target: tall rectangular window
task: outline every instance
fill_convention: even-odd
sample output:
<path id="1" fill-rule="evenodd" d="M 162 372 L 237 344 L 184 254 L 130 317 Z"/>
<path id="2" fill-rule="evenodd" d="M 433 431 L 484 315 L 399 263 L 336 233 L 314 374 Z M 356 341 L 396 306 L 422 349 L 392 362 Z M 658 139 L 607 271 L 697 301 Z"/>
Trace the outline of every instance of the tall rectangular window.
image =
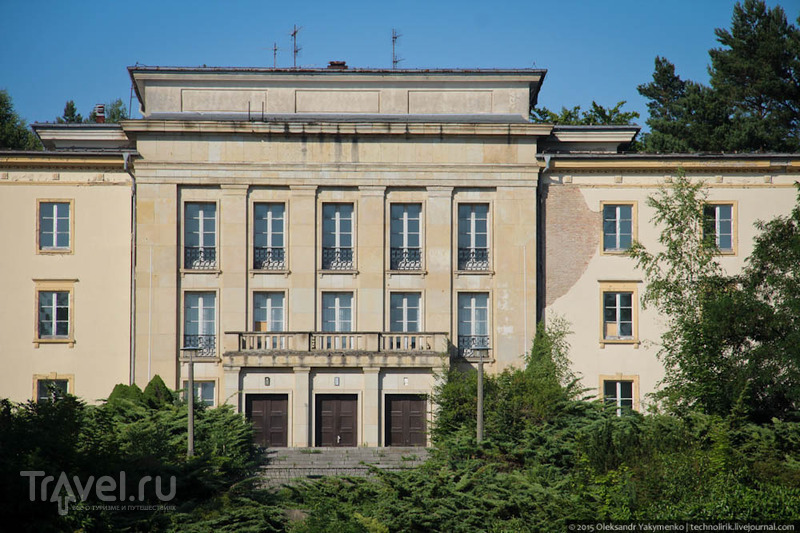
<path id="1" fill-rule="evenodd" d="M 185 206 L 184 229 L 184 268 L 194 270 L 212 270 L 217 268 L 217 237 L 216 203 L 187 202 Z"/>
<path id="2" fill-rule="evenodd" d="M 414 292 L 404 292 L 400 293 L 392 293 L 390 297 L 390 332 L 404 332 L 413 333 L 420 332 L 420 293 Z"/>
<path id="3" fill-rule="evenodd" d="M 254 233 L 253 268 L 259 270 L 282 270 L 286 268 L 285 257 L 284 230 L 285 208 L 284 203 L 256 203 L 254 207 Z"/>
<path id="4" fill-rule="evenodd" d="M 707 204 L 704 208 L 704 237 L 721 252 L 732 252 L 734 248 L 733 229 L 733 204 Z"/>
<path id="5" fill-rule="evenodd" d="M 420 238 L 421 230 L 420 224 L 421 214 L 421 204 L 416 203 L 412 204 L 391 204 L 390 211 L 390 270 L 421 270 L 421 242 Z"/>
<path id="6" fill-rule="evenodd" d="M 322 294 L 322 331 L 327 332 L 352 332 L 353 293 L 348 292 L 326 292 Z"/>
<path id="7" fill-rule="evenodd" d="M 38 339 L 66 339 L 70 337 L 70 293 L 67 291 L 38 291 Z"/>
<path id="8" fill-rule="evenodd" d="M 459 354 L 465 357 L 474 356 L 474 349 L 486 349 L 490 347 L 489 338 L 488 315 L 488 293 L 459 293 L 458 298 L 458 342 Z"/>
<path id="9" fill-rule="evenodd" d="M 216 356 L 216 294 L 212 292 L 186 292 L 184 296 L 184 347 L 199 348 L 195 355 L 202 356 Z"/>
<path id="10" fill-rule="evenodd" d="M 285 327 L 284 318 L 284 292 L 255 292 L 253 302 L 254 308 L 253 312 L 254 322 L 254 330 L 258 332 L 279 332 L 284 331 Z"/>
<path id="11" fill-rule="evenodd" d="M 354 270 L 353 229 L 353 204 L 341 203 L 325 203 L 323 207 L 322 248 L 322 268 L 326 270 Z"/>
<path id="12" fill-rule="evenodd" d="M 603 317 L 604 329 L 603 334 L 605 340 L 629 340 L 634 338 L 633 317 L 633 292 L 603 292 Z"/>
<path id="13" fill-rule="evenodd" d="M 71 247 L 71 229 L 70 210 L 71 204 L 68 202 L 40 202 L 39 207 L 39 249 L 47 251 L 68 251 Z"/>
<path id="14" fill-rule="evenodd" d="M 488 226 L 488 204 L 459 204 L 458 209 L 458 270 L 477 271 L 489 269 Z"/>
<path id="15" fill-rule="evenodd" d="M 604 380 L 603 385 L 603 397 L 606 404 L 615 405 L 617 416 L 621 416 L 623 410 L 628 410 L 633 409 L 633 382 L 625 380 Z"/>
<path id="16" fill-rule="evenodd" d="M 628 250 L 631 247 L 633 238 L 633 206 L 630 204 L 611 205 L 606 203 L 603 207 L 603 250 L 612 252 Z"/>

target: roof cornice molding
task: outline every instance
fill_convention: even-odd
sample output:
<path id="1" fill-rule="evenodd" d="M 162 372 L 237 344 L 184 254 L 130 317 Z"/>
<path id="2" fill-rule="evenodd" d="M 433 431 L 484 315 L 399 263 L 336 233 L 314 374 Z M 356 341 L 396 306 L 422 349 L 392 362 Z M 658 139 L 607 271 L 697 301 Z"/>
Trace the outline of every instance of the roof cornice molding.
<path id="1" fill-rule="evenodd" d="M 596 173 L 602 173 L 616 171 L 627 171 L 675 173 L 682 169 L 688 172 L 703 173 L 712 173 L 724 171 L 743 172 L 763 172 L 767 171 L 800 172 L 800 154 L 792 156 L 759 154 L 755 156 L 729 156 L 719 157 L 698 155 L 694 156 L 677 155 L 673 157 L 660 156 L 649 159 L 645 157 L 626 157 L 622 155 L 607 157 L 591 157 L 571 158 L 567 155 L 551 158 L 549 168 L 551 172 L 582 171 Z"/>

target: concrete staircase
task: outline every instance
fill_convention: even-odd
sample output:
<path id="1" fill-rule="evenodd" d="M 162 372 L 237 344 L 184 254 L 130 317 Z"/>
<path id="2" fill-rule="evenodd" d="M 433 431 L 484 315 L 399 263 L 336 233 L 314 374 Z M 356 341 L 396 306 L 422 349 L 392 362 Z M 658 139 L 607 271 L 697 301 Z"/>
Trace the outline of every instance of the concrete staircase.
<path id="1" fill-rule="evenodd" d="M 428 455 L 428 449 L 417 447 L 388 447 L 374 448 L 368 447 L 346 448 L 287 448 L 266 450 L 268 463 L 261 469 L 265 487 L 273 487 L 305 480 L 311 480 L 326 476 L 369 476 L 371 466 L 382 469 L 396 471 L 415 467 L 424 462 Z"/>

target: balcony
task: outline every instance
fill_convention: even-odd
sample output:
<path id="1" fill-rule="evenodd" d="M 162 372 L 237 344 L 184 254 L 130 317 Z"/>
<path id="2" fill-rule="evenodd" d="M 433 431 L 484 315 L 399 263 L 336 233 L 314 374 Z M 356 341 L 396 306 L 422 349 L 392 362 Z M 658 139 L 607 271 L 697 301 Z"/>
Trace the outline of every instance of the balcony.
<path id="1" fill-rule="evenodd" d="M 184 351 L 187 348 L 200 348 L 192 354 L 197 358 L 208 357 L 214 357 L 217 355 L 216 346 L 216 335 L 184 335 L 183 340 Z"/>
<path id="2" fill-rule="evenodd" d="M 458 270 L 465 271 L 489 271 L 489 252 L 488 248 L 458 248 Z"/>
<path id="3" fill-rule="evenodd" d="M 285 270 L 286 266 L 285 259 L 285 249 L 282 247 L 254 247 L 253 260 L 253 270 Z"/>
<path id="4" fill-rule="evenodd" d="M 228 346 L 236 346 L 235 350 L 225 352 L 223 359 L 227 366 L 322 366 L 338 366 L 353 367 L 374 366 L 433 367 L 441 365 L 440 355 L 448 353 L 450 348 L 446 333 L 346 332 L 226 332 Z"/>
<path id="5" fill-rule="evenodd" d="M 409 271 L 416 271 L 421 270 L 421 248 L 390 248 L 390 270 Z"/>
<path id="6" fill-rule="evenodd" d="M 322 247 L 322 270 L 354 270 L 354 254 L 352 248 L 334 247 L 332 248 Z"/>
<path id="7" fill-rule="evenodd" d="M 198 247 L 184 246 L 184 268 L 187 270 L 217 270 L 217 256 L 215 247 Z"/>
<path id="8" fill-rule="evenodd" d="M 478 354 L 474 351 L 477 349 L 489 350 L 490 348 L 489 335 L 458 335 L 458 354 L 459 356 L 469 360 L 477 360 Z"/>

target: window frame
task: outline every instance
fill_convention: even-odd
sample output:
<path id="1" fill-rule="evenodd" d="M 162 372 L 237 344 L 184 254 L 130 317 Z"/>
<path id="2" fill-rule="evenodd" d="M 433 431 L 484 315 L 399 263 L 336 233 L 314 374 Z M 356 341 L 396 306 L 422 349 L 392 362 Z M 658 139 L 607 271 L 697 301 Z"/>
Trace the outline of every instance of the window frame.
<path id="1" fill-rule="evenodd" d="M 284 274 L 289 273 L 289 203 L 287 199 L 258 198 L 254 199 L 249 202 L 250 210 L 250 221 L 251 227 L 250 231 L 249 246 L 248 270 L 252 273 L 277 273 Z M 256 208 L 260 205 L 271 205 L 283 205 L 283 266 L 279 268 L 266 269 L 260 268 L 255 268 L 256 232 Z"/>
<path id="2" fill-rule="evenodd" d="M 317 259 L 318 270 L 327 274 L 334 273 L 344 273 L 351 274 L 357 272 L 357 251 L 358 247 L 357 222 L 357 202 L 353 200 L 325 199 L 318 199 L 319 225 L 318 231 L 319 245 L 318 261 Z M 324 210 L 326 205 L 348 205 L 352 206 L 351 221 L 351 246 L 352 264 L 350 268 L 334 269 L 325 267 L 324 255 L 325 223 Z M 334 246 L 334 248 L 343 248 Z"/>
<path id="3" fill-rule="evenodd" d="M 213 353 L 209 353 L 205 355 L 199 353 L 195 354 L 195 360 L 207 360 L 218 357 L 221 337 L 219 333 L 220 323 L 220 304 L 219 300 L 220 296 L 218 289 L 206 288 L 192 288 L 181 290 L 180 321 L 181 342 L 180 349 L 185 348 L 185 339 L 187 335 L 186 328 L 187 295 L 192 294 L 214 294 L 214 346 Z M 207 333 L 197 333 L 196 336 L 206 335 L 210 335 Z"/>
<path id="4" fill-rule="evenodd" d="M 285 289 L 255 288 L 250 291 L 250 303 L 249 310 L 250 314 L 248 323 L 252 325 L 252 332 L 263 332 L 256 329 L 256 295 L 261 294 L 281 294 L 283 298 L 283 321 L 283 330 L 279 331 L 262 331 L 265 333 L 283 333 L 290 331 L 288 327 L 288 321 L 289 315 L 287 307 L 288 305 L 288 291 Z"/>
<path id="5" fill-rule="evenodd" d="M 388 333 L 425 333 L 424 318 L 424 290 L 403 289 L 405 290 L 390 290 L 386 299 L 386 314 L 387 326 L 385 331 Z M 417 308 L 418 312 L 418 330 L 414 332 L 402 331 L 392 331 L 392 297 L 395 295 L 407 295 L 412 294 L 418 295 L 419 299 Z"/>
<path id="6" fill-rule="evenodd" d="M 638 289 L 639 282 L 635 281 L 618 281 L 608 282 L 600 282 L 599 299 L 599 340 L 601 348 L 608 344 L 628 344 L 638 348 L 640 344 L 639 335 L 639 312 Z M 632 319 L 632 336 L 629 338 L 606 338 L 605 333 L 605 308 L 604 297 L 606 293 L 631 293 Z"/>
<path id="7" fill-rule="evenodd" d="M 388 244 L 387 249 L 387 263 L 388 267 L 387 271 L 393 274 L 400 273 L 420 273 L 425 271 L 425 229 L 424 224 L 426 203 L 420 200 L 409 200 L 393 199 L 388 201 L 388 208 L 386 211 L 386 220 L 385 222 L 387 231 L 386 240 Z M 392 238 L 394 234 L 392 230 L 392 208 L 396 205 L 400 206 L 419 205 L 419 216 L 418 220 L 419 228 L 418 234 L 419 246 L 419 268 L 413 268 L 396 269 L 392 268 Z M 407 232 L 405 231 L 399 234 L 407 241 Z M 399 249 L 410 249 L 406 246 Z"/>
<path id="8" fill-rule="evenodd" d="M 181 220 L 180 237 L 181 246 L 180 253 L 180 257 L 181 273 L 217 274 L 221 273 L 221 252 L 222 248 L 221 243 L 221 205 L 219 200 L 214 198 L 197 198 L 193 197 L 184 199 L 180 203 L 181 207 L 180 220 Z M 186 241 L 187 226 L 188 219 L 186 215 L 186 211 L 189 204 L 211 204 L 215 206 L 215 265 L 210 268 L 192 268 L 186 265 L 186 250 L 187 246 Z"/>
<path id="9" fill-rule="evenodd" d="M 75 395 L 75 387 L 74 389 L 75 379 L 74 374 L 61 374 L 56 372 L 52 372 L 49 374 L 34 374 L 32 377 L 32 393 L 31 397 L 32 401 L 38 403 L 39 399 L 38 390 L 39 381 L 67 381 L 67 394 Z"/>
<path id="10" fill-rule="evenodd" d="M 712 201 L 705 201 L 703 205 L 703 222 L 701 228 L 701 237 L 705 239 L 705 207 L 731 206 L 731 249 L 721 249 L 714 245 L 716 254 L 724 256 L 738 256 L 738 201 L 732 200 L 728 201 L 722 200 L 716 200 Z M 715 226 L 719 223 L 715 214 Z"/>
<path id="11" fill-rule="evenodd" d="M 199 384 L 201 394 L 199 397 L 195 394 L 194 401 L 196 405 L 199 402 L 204 403 L 207 408 L 213 408 L 218 406 L 217 392 L 218 390 L 218 384 L 216 379 L 194 379 L 193 383 L 196 388 Z M 210 405 L 202 400 L 202 385 L 210 383 L 213 387 L 213 393 Z M 181 393 L 185 401 L 188 387 L 188 379 L 183 379 L 182 382 Z"/>
<path id="12" fill-rule="evenodd" d="M 318 332 L 323 333 L 354 333 L 358 332 L 357 325 L 357 294 L 356 290 L 344 290 L 324 290 L 320 291 L 319 306 L 319 315 Z M 351 329 L 348 331 L 325 331 L 324 326 L 325 322 L 324 317 L 325 305 L 325 296 L 331 294 L 348 294 L 351 296 L 350 309 L 351 314 L 350 319 Z"/>
<path id="13" fill-rule="evenodd" d="M 67 344 L 72 348 L 75 343 L 75 293 L 74 286 L 78 279 L 72 279 L 70 280 L 34 280 L 34 347 L 38 348 L 40 344 Z M 69 330 L 66 336 L 41 337 L 39 327 L 39 319 L 40 307 L 39 303 L 40 293 L 44 292 L 64 292 L 68 293 L 69 302 L 68 311 Z"/>
<path id="14" fill-rule="evenodd" d="M 74 254 L 75 246 L 75 201 L 71 198 L 53 199 L 55 198 L 44 198 L 36 200 L 36 254 L 41 255 L 66 254 Z M 41 236 L 42 204 L 48 204 L 51 203 L 55 204 L 60 203 L 69 205 L 69 247 L 43 247 L 41 240 Z"/>
<path id="15" fill-rule="evenodd" d="M 480 275 L 493 274 L 493 263 L 494 259 L 493 240 L 494 229 L 493 225 L 494 221 L 494 205 L 491 200 L 483 198 L 463 198 L 454 202 L 453 215 L 453 247 L 454 270 L 458 275 L 467 274 L 476 274 Z M 466 270 L 460 268 L 459 253 L 461 249 L 459 240 L 461 233 L 460 220 L 460 211 L 462 205 L 483 205 L 487 206 L 486 222 L 486 248 L 488 256 L 486 268 L 480 269 L 470 269 Z"/>
<path id="16" fill-rule="evenodd" d="M 638 201 L 621 200 L 619 201 L 600 201 L 600 251 L 601 255 L 625 255 L 630 248 L 618 249 L 605 249 L 605 208 L 608 206 L 631 206 L 631 245 L 638 240 Z M 619 240 L 619 232 L 616 233 L 617 241 Z M 617 218 L 617 229 L 619 225 Z"/>
<path id="17" fill-rule="evenodd" d="M 640 377 L 636 374 L 627 374 L 617 373 L 615 374 L 602 374 L 598 376 L 598 399 L 605 403 L 605 382 L 609 381 L 618 382 L 632 382 L 632 410 L 636 411 L 640 411 L 641 408 L 639 396 L 640 392 Z M 621 416 L 622 412 L 621 411 L 622 407 L 618 405 L 616 408 L 618 416 Z"/>
<path id="18" fill-rule="evenodd" d="M 486 296 L 486 331 L 488 354 L 486 361 L 492 360 L 494 335 L 493 334 L 493 295 L 491 290 L 457 290 L 454 300 L 455 311 L 453 314 L 455 325 L 454 329 L 456 338 L 456 348 L 460 357 L 469 358 L 474 358 L 474 356 L 466 353 L 462 353 L 462 349 L 460 346 L 460 337 L 462 336 L 460 330 L 460 314 L 461 308 L 460 303 L 462 295 L 469 294 L 481 294 Z M 472 327 L 473 332 L 468 336 L 479 336 L 474 333 L 474 323 Z"/>

